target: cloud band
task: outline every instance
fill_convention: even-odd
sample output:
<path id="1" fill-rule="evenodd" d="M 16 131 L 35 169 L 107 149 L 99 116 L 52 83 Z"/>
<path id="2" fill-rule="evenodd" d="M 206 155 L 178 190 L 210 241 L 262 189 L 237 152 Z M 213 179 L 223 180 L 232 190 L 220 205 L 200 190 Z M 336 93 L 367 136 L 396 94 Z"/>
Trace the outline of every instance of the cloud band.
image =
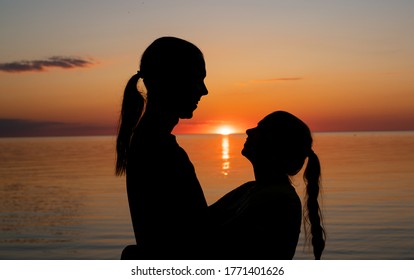
<path id="1" fill-rule="evenodd" d="M 302 77 L 280 77 L 282 78 L 265 79 L 257 80 L 253 80 L 250 82 L 257 83 L 261 83 L 276 82 L 293 81 L 299 81 L 305 79 Z"/>
<path id="2" fill-rule="evenodd" d="M 29 71 L 39 72 L 44 71 L 48 68 L 54 67 L 57 68 L 69 69 L 76 68 L 83 68 L 88 67 L 94 64 L 92 60 L 77 57 L 54 56 L 44 60 L 25 60 L 6 63 L 0 63 L 0 71 L 12 73 L 31 72 Z"/>

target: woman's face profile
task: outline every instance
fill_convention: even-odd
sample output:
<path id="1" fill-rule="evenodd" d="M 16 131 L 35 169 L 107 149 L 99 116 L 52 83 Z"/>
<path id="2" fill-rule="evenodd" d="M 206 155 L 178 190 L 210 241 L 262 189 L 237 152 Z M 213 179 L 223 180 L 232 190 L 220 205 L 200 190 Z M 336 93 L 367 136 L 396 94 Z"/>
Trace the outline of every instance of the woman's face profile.
<path id="1" fill-rule="evenodd" d="M 178 117 L 184 119 L 192 118 L 194 110 L 197 108 L 198 103 L 201 99 L 201 97 L 208 94 L 207 88 L 204 82 L 206 75 L 205 65 L 204 60 L 196 62 L 181 76 L 175 79 L 174 85 L 173 85 L 175 93 L 174 95 L 175 99 L 175 105 L 177 109 Z"/>

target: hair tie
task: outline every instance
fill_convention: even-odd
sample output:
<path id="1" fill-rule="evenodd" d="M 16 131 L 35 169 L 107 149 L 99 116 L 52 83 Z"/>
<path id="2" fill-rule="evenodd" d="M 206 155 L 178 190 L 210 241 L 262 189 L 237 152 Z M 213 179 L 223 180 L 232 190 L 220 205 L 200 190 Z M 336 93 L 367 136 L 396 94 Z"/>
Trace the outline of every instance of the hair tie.
<path id="1" fill-rule="evenodd" d="M 312 148 L 311 148 L 308 153 L 308 156 L 315 155 L 315 154 Z"/>
<path id="2" fill-rule="evenodd" d="M 139 80 L 139 78 L 144 79 L 144 77 L 141 71 L 139 69 L 136 74 L 138 78 Z"/>

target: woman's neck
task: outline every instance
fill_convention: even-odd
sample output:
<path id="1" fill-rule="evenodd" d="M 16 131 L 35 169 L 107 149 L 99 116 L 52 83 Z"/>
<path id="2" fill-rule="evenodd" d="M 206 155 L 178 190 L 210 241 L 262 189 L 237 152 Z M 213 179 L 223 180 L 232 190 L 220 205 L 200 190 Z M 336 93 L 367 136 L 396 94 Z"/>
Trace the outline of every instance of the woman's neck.
<path id="1" fill-rule="evenodd" d="M 179 123 L 179 118 L 172 113 L 163 109 L 155 104 L 151 103 L 147 103 L 145 111 L 141 121 L 142 122 L 151 129 L 157 130 L 161 132 L 166 132 L 170 134 L 175 126 Z"/>

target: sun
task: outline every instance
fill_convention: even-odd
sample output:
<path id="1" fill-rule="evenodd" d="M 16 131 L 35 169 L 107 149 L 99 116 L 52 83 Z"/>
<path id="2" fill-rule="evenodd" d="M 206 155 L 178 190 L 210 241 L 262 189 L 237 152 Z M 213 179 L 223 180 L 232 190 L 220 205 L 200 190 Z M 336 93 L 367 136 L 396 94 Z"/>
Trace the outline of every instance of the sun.
<path id="1" fill-rule="evenodd" d="M 216 129 L 216 133 L 223 135 L 227 135 L 231 134 L 235 132 L 235 129 L 233 127 L 226 125 L 222 125 L 224 126 L 221 126 Z"/>

